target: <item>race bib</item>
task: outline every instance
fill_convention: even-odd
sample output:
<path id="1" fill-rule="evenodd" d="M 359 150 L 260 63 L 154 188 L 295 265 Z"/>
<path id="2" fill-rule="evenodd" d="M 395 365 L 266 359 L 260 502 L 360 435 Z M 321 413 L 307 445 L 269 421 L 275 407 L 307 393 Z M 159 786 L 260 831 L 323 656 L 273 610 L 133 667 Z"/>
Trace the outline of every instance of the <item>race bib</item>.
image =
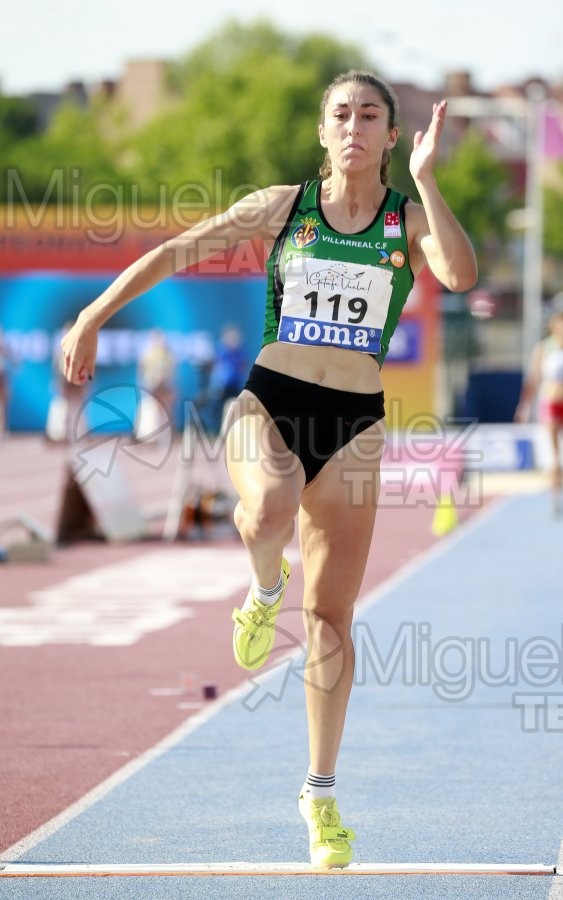
<path id="1" fill-rule="evenodd" d="M 294 257 L 288 261 L 278 335 L 278 341 L 303 345 L 333 346 L 375 354 L 380 352 L 381 336 L 387 316 L 392 293 L 392 270 L 374 266 L 330 261 L 304 257 Z"/>

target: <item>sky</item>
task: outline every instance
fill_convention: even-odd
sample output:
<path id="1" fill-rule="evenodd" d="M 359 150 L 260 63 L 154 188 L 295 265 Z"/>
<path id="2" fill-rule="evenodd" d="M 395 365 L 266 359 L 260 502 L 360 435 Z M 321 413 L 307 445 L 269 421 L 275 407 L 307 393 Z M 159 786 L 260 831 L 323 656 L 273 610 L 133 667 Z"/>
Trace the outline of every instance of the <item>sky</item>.
<path id="1" fill-rule="evenodd" d="M 537 76 L 556 83 L 563 83 L 563 5 L 560 0 L 410 0 L 395 0 L 382 5 L 370 0 L 258 0 L 108 0 L 48 0 L 3 0 L 2 27 L 0 31 L 0 91 L 6 95 L 19 95 L 35 91 L 59 91 L 68 81 L 79 80 L 90 84 L 119 77 L 127 60 L 151 58 L 172 59 L 181 57 L 214 33 L 230 17 L 247 24 L 264 17 L 288 34 L 323 33 L 361 47 L 370 62 L 392 83 L 411 81 L 425 88 L 439 88 L 447 71 L 469 70 L 476 88 L 485 90 Z"/>

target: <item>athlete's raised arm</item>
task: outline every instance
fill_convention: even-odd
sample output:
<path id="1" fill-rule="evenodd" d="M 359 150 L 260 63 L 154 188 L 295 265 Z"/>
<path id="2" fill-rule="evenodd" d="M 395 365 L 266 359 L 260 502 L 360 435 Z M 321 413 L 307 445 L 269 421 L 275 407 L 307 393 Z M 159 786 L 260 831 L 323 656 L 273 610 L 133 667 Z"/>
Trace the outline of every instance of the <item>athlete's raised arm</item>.
<path id="1" fill-rule="evenodd" d="M 79 384 L 93 376 L 96 356 L 99 329 L 122 307 L 173 274 L 228 249 L 245 240 L 259 238 L 268 241 L 274 240 L 282 227 L 297 190 L 296 186 L 275 186 L 249 194 L 222 213 L 204 220 L 145 254 L 123 271 L 101 295 L 81 311 L 74 326 L 66 333 L 61 342 L 64 359 L 64 373 L 69 382 Z"/>
<path id="2" fill-rule="evenodd" d="M 478 275 L 476 257 L 470 241 L 441 194 L 434 175 L 434 166 L 437 156 L 439 140 L 445 119 L 447 103 L 444 99 L 433 107 L 433 114 L 428 130 L 424 134 L 420 131 L 416 133 L 410 161 L 410 169 L 423 204 L 408 203 L 405 212 L 410 245 L 409 255 L 414 273 L 426 262 L 439 281 L 452 291 L 467 291 L 475 285 Z"/>

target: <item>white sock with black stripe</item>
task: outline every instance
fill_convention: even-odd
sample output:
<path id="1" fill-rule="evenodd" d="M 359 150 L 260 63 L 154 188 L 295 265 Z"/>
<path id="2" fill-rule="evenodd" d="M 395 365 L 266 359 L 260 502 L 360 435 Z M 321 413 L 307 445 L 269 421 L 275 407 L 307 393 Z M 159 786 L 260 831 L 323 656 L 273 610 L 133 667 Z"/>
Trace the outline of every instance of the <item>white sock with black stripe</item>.
<path id="1" fill-rule="evenodd" d="M 303 786 L 302 792 L 311 799 L 317 799 L 327 797 L 335 797 L 335 774 L 327 775 L 323 775 L 312 772 L 309 768 L 306 781 Z"/>
<path id="2" fill-rule="evenodd" d="M 281 573 L 277 584 L 272 589 L 265 589 L 261 587 L 256 583 L 256 579 L 253 580 L 253 590 L 252 592 L 255 598 L 264 605 L 272 605 L 278 601 L 283 589 L 283 578 Z"/>

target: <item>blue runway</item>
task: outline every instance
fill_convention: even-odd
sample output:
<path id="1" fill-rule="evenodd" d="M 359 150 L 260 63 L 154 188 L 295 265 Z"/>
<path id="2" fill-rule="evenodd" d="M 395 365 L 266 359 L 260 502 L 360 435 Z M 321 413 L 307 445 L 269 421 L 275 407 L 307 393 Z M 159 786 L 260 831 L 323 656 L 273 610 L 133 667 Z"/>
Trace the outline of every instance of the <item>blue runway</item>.
<path id="1" fill-rule="evenodd" d="M 357 656 L 356 675 L 337 775 L 337 794 L 344 822 L 357 829 L 356 862 L 406 862 L 536 863 L 557 864 L 563 835 L 563 632 L 563 522 L 551 519 L 549 496 L 540 494 L 503 499 L 439 544 L 384 589 L 375 591 L 359 606 L 355 624 Z M 298 665 L 288 662 L 257 688 L 248 682 L 218 712 L 47 838 L 27 850 L 17 861 L 33 863 L 94 863 L 308 862 L 306 828 L 297 811 L 297 797 L 308 763 L 302 677 Z M 563 898 L 562 876 L 425 876 L 224 876 L 0 879 L 0 896 L 16 900 L 68 900 L 109 897 L 150 900 L 210 897 L 375 898 Z"/>

